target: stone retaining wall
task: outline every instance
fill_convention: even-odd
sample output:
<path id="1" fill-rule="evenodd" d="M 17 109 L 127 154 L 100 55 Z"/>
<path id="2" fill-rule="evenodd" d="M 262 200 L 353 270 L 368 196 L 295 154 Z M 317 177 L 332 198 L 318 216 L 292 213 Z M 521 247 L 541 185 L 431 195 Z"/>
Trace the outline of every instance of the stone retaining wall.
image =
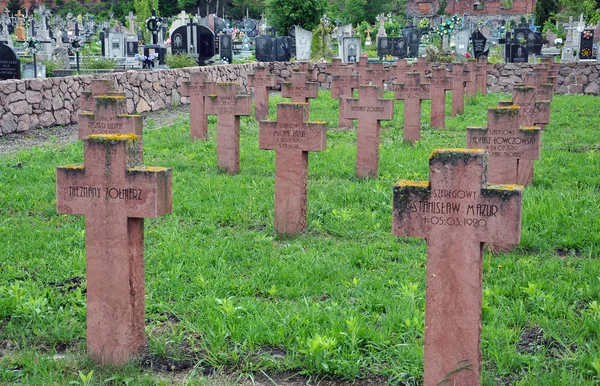
<path id="1" fill-rule="evenodd" d="M 13 80 L 0 81 L 0 136 L 17 131 L 25 131 L 31 128 L 71 124 L 76 122 L 79 108 L 79 97 L 82 90 L 87 89 L 93 76 L 75 76 L 60 78 Z M 100 78 L 114 79 L 120 91 L 124 92 L 127 98 L 127 113 L 140 113 L 157 110 L 181 103 L 188 103 L 187 98 L 181 96 L 178 90 L 182 82 L 189 79 L 189 71 L 205 71 L 209 80 L 220 81 L 237 81 L 240 85 L 243 93 L 247 91 L 246 82 L 247 74 L 252 72 L 256 63 L 240 65 L 227 65 L 151 71 L 131 71 L 97 75 Z M 557 94 L 600 94 L 600 63 L 592 62 L 562 63 L 559 74 Z M 513 85 L 523 81 L 522 75 L 531 71 L 533 64 L 495 64 L 488 77 L 488 84 L 490 92 L 512 92 Z M 286 81 L 290 78 L 293 65 L 289 63 L 270 63 L 269 67 L 279 83 Z M 317 64 L 317 80 L 322 88 L 329 89 L 331 82 L 331 76 L 326 74 L 326 64 Z"/>

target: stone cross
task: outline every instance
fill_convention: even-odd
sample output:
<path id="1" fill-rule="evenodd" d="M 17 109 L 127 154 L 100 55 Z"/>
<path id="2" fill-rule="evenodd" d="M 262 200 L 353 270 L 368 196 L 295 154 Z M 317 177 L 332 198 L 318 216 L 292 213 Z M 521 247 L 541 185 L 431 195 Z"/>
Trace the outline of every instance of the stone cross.
<path id="1" fill-rule="evenodd" d="M 409 71 L 409 67 L 406 59 L 398 59 L 396 63 L 393 65 L 395 73 L 396 79 L 395 83 L 404 83 L 406 79 L 406 75 Z"/>
<path id="2" fill-rule="evenodd" d="M 379 41 L 379 38 L 383 37 L 387 37 L 387 35 L 385 29 L 385 25 L 384 25 L 388 18 L 386 17 L 384 13 L 382 13 L 376 17 L 376 19 L 380 24 L 376 38 L 377 42 Z"/>
<path id="3" fill-rule="evenodd" d="M 555 91 L 557 87 L 557 81 L 559 74 L 560 68 L 560 64 L 556 63 L 553 57 L 544 57 L 546 58 L 541 58 L 541 64 L 542 66 L 546 66 L 548 69 L 548 80 L 552 80 L 553 86 Z M 598 32 L 600 29 L 597 28 Z"/>
<path id="4" fill-rule="evenodd" d="M 274 75 L 267 73 L 269 72 L 267 67 L 262 65 L 257 65 L 254 69 L 254 73 L 248 75 L 248 87 L 254 87 L 255 115 L 255 120 L 260 121 L 266 119 L 268 114 L 269 88 L 274 88 L 276 85 L 276 80 Z"/>
<path id="5" fill-rule="evenodd" d="M 346 119 L 358 119 L 356 162 L 356 174 L 357 178 L 378 177 L 378 164 L 380 140 L 380 120 L 393 120 L 394 106 L 394 100 L 387 100 L 382 98 L 383 91 L 380 86 L 359 85 L 358 99 L 350 98 L 346 98 L 341 102 L 346 105 L 344 109 Z"/>
<path id="6" fill-rule="evenodd" d="M 181 25 L 186 25 L 187 15 L 185 10 L 182 10 L 178 15 L 178 17 L 181 21 Z"/>
<path id="7" fill-rule="evenodd" d="M 446 91 L 452 90 L 454 86 L 454 82 L 453 77 L 447 75 L 447 71 L 445 66 L 440 66 L 432 69 L 430 80 L 431 86 L 431 127 L 441 129 L 445 128 L 445 117 L 446 95 Z"/>
<path id="8" fill-rule="evenodd" d="M 291 77 L 291 82 L 286 82 L 282 83 L 282 88 L 281 93 L 282 97 L 291 98 L 291 103 L 308 103 L 310 98 L 318 98 L 318 83 L 307 81 L 307 73 L 303 72 L 292 72 Z"/>
<path id="9" fill-rule="evenodd" d="M 215 87 L 215 94 L 209 94 L 205 99 L 206 114 L 212 114 L 217 115 L 217 161 L 219 169 L 223 170 L 230 174 L 235 174 L 239 172 L 240 154 L 240 116 L 247 115 L 251 115 L 251 96 L 247 95 L 238 95 L 239 84 L 230 82 L 218 82 Z"/>
<path id="10" fill-rule="evenodd" d="M 438 149 L 429 158 L 430 182 L 400 181 L 394 185 L 393 202 L 393 235 L 425 238 L 427 243 L 426 295 L 424 357 L 424 386 L 449 385 L 480 385 L 481 363 L 480 338 L 482 322 L 482 277 L 483 243 L 505 241 L 518 244 L 521 232 L 522 186 L 487 185 L 486 180 L 486 151 L 481 149 Z"/>
<path id="11" fill-rule="evenodd" d="M 413 144 L 420 139 L 421 113 L 421 101 L 431 99 L 431 85 L 427 84 L 421 83 L 421 73 L 407 73 L 405 83 L 395 84 L 394 93 L 394 98 L 398 100 L 404 100 L 404 140 Z"/>
<path id="12" fill-rule="evenodd" d="M 477 91 L 481 91 L 482 95 L 487 95 L 487 84 L 488 74 L 494 66 L 488 63 L 488 59 L 484 56 L 480 56 L 477 60 L 477 64 L 475 66 L 476 79 L 477 87 Z"/>
<path id="13" fill-rule="evenodd" d="M 452 98 L 452 109 L 451 116 L 455 116 L 464 113 L 464 104 L 465 94 L 467 83 L 470 83 L 470 76 L 469 71 L 466 65 L 458 64 L 453 65 L 452 75 L 454 82 L 453 81 Z"/>
<path id="14" fill-rule="evenodd" d="M 550 83 L 546 83 L 548 82 L 544 76 L 538 72 L 534 71 L 527 74 L 523 75 L 524 81 L 523 85 L 528 86 L 535 87 L 536 100 L 540 101 L 544 100 L 549 101 L 553 101 L 554 91 L 554 86 Z"/>
<path id="15" fill-rule="evenodd" d="M 363 84 L 368 84 L 370 81 L 367 76 L 367 72 L 371 67 L 368 61 L 368 57 L 365 57 L 361 56 L 356 63 L 353 64 L 356 73 L 358 73 Z"/>
<path id="16" fill-rule="evenodd" d="M 296 62 L 296 65 L 294 69 L 295 72 L 303 72 L 308 74 L 308 80 L 312 82 L 317 82 L 317 74 L 318 76 L 317 68 L 316 66 L 310 67 L 312 65 L 308 62 Z"/>
<path id="17" fill-rule="evenodd" d="M 113 96 L 124 96 L 126 94 L 116 91 L 116 86 L 114 81 L 109 79 L 92 79 L 89 90 L 82 91 L 80 97 L 80 111 L 86 111 L 93 112 L 97 106 L 95 97 L 108 95 Z M 126 110 L 118 110 L 116 114 L 124 114 Z M 120 103 L 118 107 L 122 107 Z"/>
<path id="18" fill-rule="evenodd" d="M 206 74 L 203 72 L 190 72 L 190 80 L 182 83 L 182 95 L 190 98 L 190 133 L 193 140 L 198 139 L 204 141 L 208 140 L 208 123 L 205 105 L 206 104 L 205 100 L 207 95 L 215 93 L 216 82 L 210 82 L 206 81 Z"/>
<path id="19" fill-rule="evenodd" d="M 123 365 L 131 358 L 143 352 L 145 346 L 144 249 L 144 218 L 153 218 L 171 213 L 172 209 L 171 186 L 171 169 L 142 166 L 142 153 L 139 145 L 140 137 L 133 134 L 123 135 L 93 135 L 86 138 L 84 145 L 84 163 L 57 168 L 57 211 L 61 213 L 85 215 L 86 233 L 87 319 L 87 347 L 89 356 L 96 362 L 105 365 Z"/>
<path id="20" fill-rule="evenodd" d="M 279 103 L 277 107 L 277 121 L 260 121 L 259 126 L 259 148 L 269 150 L 276 150 L 275 191 L 275 229 L 278 234 L 293 235 L 302 232 L 306 226 L 308 171 L 308 152 L 326 150 L 326 125 L 322 123 L 316 123 L 308 122 L 309 114 L 309 103 Z"/>
<path id="21" fill-rule="evenodd" d="M 519 106 L 503 106 L 488 108 L 488 127 L 467 127 L 467 148 L 483 148 L 489 152 L 488 181 L 494 184 L 519 184 L 519 171 L 520 163 L 524 160 L 534 161 L 540 157 L 540 143 L 541 127 L 521 127 L 519 120 L 520 110 Z"/>
<path id="22" fill-rule="evenodd" d="M 339 115 L 338 126 L 341 128 L 351 128 L 353 123 L 352 119 L 345 118 L 345 105 L 343 101 L 345 97 L 354 97 L 354 90 L 359 87 L 360 79 L 360 75 L 355 75 L 350 67 L 339 70 L 338 75 L 333 75 L 331 84 L 332 94 L 332 99 L 334 96 L 334 90 L 336 95 L 340 98 L 339 109 Z"/>
<path id="23" fill-rule="evenodd" d="M 513 89 L 512 100 L 513 104 L 520 107 L 519 118 L 519 122 L 520 126 L 529 127 L 537 126 L 543 130 L 546 124 L 550 123 L 550 101 L 542 101 L 536 100 L 536 87 L 527 87 L 515 86 Z M 518 176 L 517 183 L 524 185 L 531 185 L 533 182 L 534 168 L 534 160 L 520 159 L 518 167 Z"/>
<path id="24" fill-rule="evenodd" d="M 465 92 L 467 97 L 474 97 L 477 93 L 477 60 L 473 59 L 467 59 L 467 69 L 469 73 L 470 78 L 466 85 L 466 89 Z"/>
<path id="25" fill-rule="evenodd" d="M 125 18 L 128 20 L 129 26 L 129 34 L 135 34 L 135 21 L 137 18 L 138 17 L 134 15 L 132 11 L 130 11 L 128 16 Z"/>
<path id="26" fill-rule="evenodd" d="M 87 111 L 83 111 L 79 114 L 78 125 L 78 139 L 84 139 L 90 135 L 97 134 L 133 134 L 141 138 L 143 133 L 142 118 L 140 115 L 136 115 L 124 114 L 126 107 L 126 97 L 123 95 L 102 95 L 94 97 L 96 106 L 93 112 Z"/>
<path id="27" fill-rule="evenodd" d="M 392 81 L 392 71 L 388 68 L 384 68 L 384 64 L 381 62 L 377 63 L 372 63 L 370 69 L 367 70 L 363 82 L 365 83 L 369 82 L 374 85 L 381 86 L 383 91 L 385 88 L 385 83 Z M 361 74 L 361 81 L 363 78 Z"/>
<path id="28" fill-rule="evenodd" d="M 432 64 L 424 57 L 418 57 L 416 62 L 412 64 L 410 68 L 413 72 L 417 72 L 421 73 L 424 77 L 429 74 L 432 70 Z"/>
<path id="29" fill-rule="evenodd" d="M 327 63 L 327 73 L 333 77 L 334 76 L 339 75 L 348 68 L 347 66 L 343 64 L 340 58 L 334 58 L 331 63 Z M 334 89 L 333 85 L 331 85 L 331 97 L 334 98 L 339 98 L 339 94 L 338 90 Z"/>

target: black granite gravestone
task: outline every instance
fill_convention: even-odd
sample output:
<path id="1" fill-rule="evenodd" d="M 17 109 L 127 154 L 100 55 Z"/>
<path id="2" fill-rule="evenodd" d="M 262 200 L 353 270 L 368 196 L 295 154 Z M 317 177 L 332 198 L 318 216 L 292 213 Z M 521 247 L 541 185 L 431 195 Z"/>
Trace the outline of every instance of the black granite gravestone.
<path id="1" fill-rule="evenodd" d="M 528 54 L 527 49 L 526 47 L 521 45 L 519 41 L 520 40 L 513 39 L 513 41 L 511 44 L 511 62 L 514 63 L 527 63 L 528 61 Z"/>
<path id="2" fill-rule="evenodd" d="M 594 30 L 586 29 L 581 33 L 581 37 L 579 53 L 579 58 L 586 60 L 592 59 L 593 52 Z"/>
<path id="3" fill-rule="evenodd" d="M 412 57 L 410 58 L 418 57 L 418 53 L 421 35 L 421 31 L 418 27 L 408 26 L 403 29 L 402 34 L 405 39 L 407 46 L 407 57 Z"/>
<path id="4" fill-rule="evenodd" d="M 215 35 L 211 29 L 207 27 L 201 25 L 197 27 L 198 57 L 198 63 L 202 65 L 206 64 L 206 61 L 212 58 L 215 54 Z"/>
<path id="5" fill-rule="evenodd" d="M 255 53 L 256 59 L 260 62 L 270 62 L 275 61 L 275 57 L 274 52 L 275 50 L 273 46 L 274 44 L 274 38 L 267 36 L 259 36 L 255 38 Z"/>
<path id="6" fill-rule="evenodd" d="M 476 58 L 483 56 L 487 57 L 489 51 L 486 47 L 487 42 L 487 38 L 483 35 L 479 29 L 477 29 L 472 33 L 471 38 L 473 45 L 473 57 Z"/>
<path id="7" fill-rule="evenodd" d="M 129 39 L 126 43 L 126 55 L 129 57 L 135 57 L 136 54 L 138 54 L 139 47 L 139 43 L 137 40 L 133 41 L 129 41 Z"/>
<path id="8" fill-rule="evenodd" d="M 232 36 L 228 34 L 219 35 L 219 51 L 221 59 L 226 61 L 231 64 L 233 60 L 233 53 Z"/>
<path id="9" fill-rule="evenodd" d="M 287 36 L 283 36 L 279 37 L 275 37 L 276 40 L 275 49 L 276 47 L 275 58 L 276 61 L 289 61 L 292 56 L 291 43 L 294 39 Z"/>
<path id="10" fill-rule="evenodd" d="M 4 43 L 0 43 L 0 79 L 21 79 L 20 62 L 16 53 L 13 48 Z"/>
<path id="11" fill-rule="evenodd" d="M 384 59 L 385 55 L 390 55 L 398 58 L 403 59 L 407 57 L 407 43 L 405 37 L 397 37 L 393 38 L 385 37 L 380 37 L 378 41 L 378 55 L 380 59 Z"/>
<path id="12" fill-rule="evenodd" d="M 295 57 L 296 55 L 296 41 L 295 37 L 296 25 L 292 25 L 289 29 L 288 31 L 288 35 L 290 38 L 290 45 L 291 55 Z"/>
<path id="13" fill-rule="evenodd" d="M 173 55 L 180 54 L 188 54 L 188 46 L 187 25 L 183 25 L 174 30 L 171 36 L 171 50 Z"/>
<path id="14" fill-rule="evenodd" d="M 543 40 L 541 34 L 538 32 L 528 31 L 527 38 L 526 47 L 529 55 L 541 55 L 541 51 L 543 46 Z"/>

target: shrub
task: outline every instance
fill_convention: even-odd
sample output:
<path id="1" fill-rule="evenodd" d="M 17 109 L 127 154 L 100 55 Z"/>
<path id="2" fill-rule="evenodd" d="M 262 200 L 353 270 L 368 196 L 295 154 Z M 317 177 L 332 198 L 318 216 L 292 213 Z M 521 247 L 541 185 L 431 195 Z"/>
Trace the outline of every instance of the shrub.
<path id="1" fill-rule="evenodd" d="M 185 54 L 175 54 L 177 55 L 168 54 L 165 59 L 165 62 L 169 68 L 173 69 L 178 68 L 190 67 L 194 67 L 198 66 L 197 61 L 193 58 L 189 57 Z"/>
<path id="2" fill-rule="evenodd" d="M 87 69 L 113 69 L 117 66 L 117 62 L 113 59 L 103 58 L 86 58 L 81 62 L 81 67 Z"/>

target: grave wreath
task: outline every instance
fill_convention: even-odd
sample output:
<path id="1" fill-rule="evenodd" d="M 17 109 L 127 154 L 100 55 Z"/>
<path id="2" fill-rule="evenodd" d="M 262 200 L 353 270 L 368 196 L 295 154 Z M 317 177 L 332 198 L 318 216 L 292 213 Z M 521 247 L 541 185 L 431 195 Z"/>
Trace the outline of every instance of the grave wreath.
<path id="1" fill-rule="evenodd" d="M 40 42 L 38 38 L 34 36 L 30 36 L 23 44 L 27 52 L 33 55 L 37 54 L 40 50 L 41 46 Z"/>
<path id="2" fill-rule="evenodd" d="M 73 53 L 77 53 L 81 52 L 84 46 L 84 42 L 82 38 L 80 36 L 76 36 L 74 37 L 70 37 L 69 39 L 68 50 Z"/>

